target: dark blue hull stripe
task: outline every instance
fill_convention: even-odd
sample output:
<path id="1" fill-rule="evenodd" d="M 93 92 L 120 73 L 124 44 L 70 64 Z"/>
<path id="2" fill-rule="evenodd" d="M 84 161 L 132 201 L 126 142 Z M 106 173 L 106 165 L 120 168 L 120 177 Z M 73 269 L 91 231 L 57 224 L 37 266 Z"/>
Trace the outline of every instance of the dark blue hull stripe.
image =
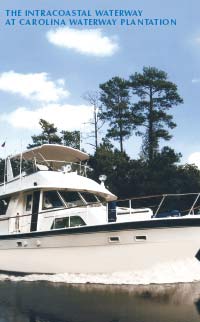
<path id="1" fill-rule="evenodd" d="M 190 218 L 184 219 L 178 218 L 176 219 L 156 220 L 144 221 L 132 222 L 118 223 L 114 223 L 102 225 L 92 226 L 85 226 L 73 228 L 68 228 L 56 230 L 44 231 L 33 232 L 27 233 L 23 233 L 4 235 L 0 235 L 0 240 L 5 240 L 25 238 L 35 238 L 49 236 L 65 235 L 78 234 L 90 233 L 107 232 L 127 230 L 150 229 L 174 228 L 191 227 L 200 227 L 200 218 Z"/>

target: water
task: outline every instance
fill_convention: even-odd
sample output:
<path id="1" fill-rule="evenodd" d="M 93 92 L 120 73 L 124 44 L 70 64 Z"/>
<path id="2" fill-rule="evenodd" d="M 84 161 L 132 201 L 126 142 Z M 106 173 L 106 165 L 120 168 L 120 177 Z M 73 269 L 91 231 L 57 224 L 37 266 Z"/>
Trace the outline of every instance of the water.
<path id="1" fill-rule="evenodd" d="M 15 276 L 0 274 L 0 322 L 195 322 L 200 321 L 200 263 L 195 259 L 182 262 L 166 263 L 163 265 L 158 265 L 148 271 L 144 271 L 121 273 L 115 273 L 110 275 L 102 274 L 70 274 Z"/>
<path id="2" fill-rule="evenodd" d="M 60 283 L 54 283 L 45 281 L 25 282 L 17 282 L 4 280 L 0 282 L 0 322 L 195 322 L 200 321 L 200 283 L 192 283 L 155 285 L 137 286 L 125 285 L 121 286 L 117 285 L 93 285 L 87 284 L 79 285 Z"/>
<path id="3" fill-rule="evenodd" d="M 13 276 L 9 276 L 0 274 L 0 281 L 4 281 L 5 279 L 16 282 L 23 282 L 46 281 L 54 283 L 77 284 L 84 284 L 88 283 L 95 284 L 103 284 L 124 285 L 122 284 L 131 285 L 148 285 L 153 283 L 155 284 L 182 283 L 200 281 L 200 263 L 197 259 L 193 258 L 194 259 L 187 259 L 183 261 L 168 262 L 166 263 L 156 265 L 150 269 L 146 270 L 140 270 L 132 272 L 119 272 L 108 274 L 72 274 L 64 273 L 66 274 L 46 275 L 41 275 Z"/>

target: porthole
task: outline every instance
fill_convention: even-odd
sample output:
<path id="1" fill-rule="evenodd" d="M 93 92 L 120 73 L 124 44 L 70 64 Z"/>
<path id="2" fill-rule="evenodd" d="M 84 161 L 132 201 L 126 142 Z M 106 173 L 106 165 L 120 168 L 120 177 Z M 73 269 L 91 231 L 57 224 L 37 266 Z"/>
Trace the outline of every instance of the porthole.
<path id="1" fill-rule="evenodd" d="M 116 243 L 120 241 L 120 240 L 119 236 L 113 236 L 109 237 L 109 242 L 112 243 Z"/>
<path id="2" fill-rule="evenodd" d="M 135 240 L 138 241 L 146 241 L 147 240 L 147 236 L 145 235 L 137 235 L 139 236 L 135 236 Z"/>
<path id="3" fill-rule="evenodd" d="M 17 243 L 16 241 L 17 247 L 22 247 L 22 242 L 21 241 L 17 241 Z"/>

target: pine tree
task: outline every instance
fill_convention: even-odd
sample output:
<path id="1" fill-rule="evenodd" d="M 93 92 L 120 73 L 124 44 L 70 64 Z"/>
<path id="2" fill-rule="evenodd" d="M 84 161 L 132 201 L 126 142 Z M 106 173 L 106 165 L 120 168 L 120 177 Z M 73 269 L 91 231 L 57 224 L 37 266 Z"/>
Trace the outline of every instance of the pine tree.
<path id="1" fill-rule="evenodd" d="M 129 85 L 127 81 L 119 77 L 115 77 L 105 83 L 100 85 L 101 93 L 100 99 L 102 103 L 101 118 L 107 122 L 109 126 L 107 133 L 107 137 L 115 140 L 120 142 L 120 150 L 122 153 L 124 148 L 123 146 L 124 140 L 131 136 L 132 132 L 141 121 L 139 113 L 133 110 L 131 105 L 129 91 Z"/>
<path id="2" fill-rule="evenodd" d="M 63 143 L 63 145 L 68 146 L 69 146 L 76 149 L 80 149 L 80 131 L 63 131 L 65 130 L 61 131 L 61 136 L 62 134 L 61 138 Z"/>
<path id="3" fill-rule="evenodd" d="M 160 139 L 168 140 L 172 137 L 167 128 L 172 129 L 177 126 L 173 121 L 173 116 L 167 113 L 171 108 L 184 102 L 180 96 L 179 96 L 176 85 L 168 80 L 168 76 L 164 71 L 151 67 L 143 67 L 143 74 L 136 73 L 130 77 L 130 87 L 132 90 L 133 94 L 139 96 L 139 101 L 133 106 L 142 113 L 144 121 L 143 125 L 146 129 L 143 134 L 143 142 L 142 151 L 144 156 L 150 164 L 158 151 L 159 143 Z"/>
<path id="4" fill-rule="evenodd" d="M 53 123 L 50 123 L 43 119 L 40 119 L 39 124 L 40 125 L 42 129 L 42 133 L 38 135 L 33 135 L 32 137 L 33 143 L 28 145 L 27 147 L 28 149 L 39 146 L 43 144 L 60 144 L 62 143 L 62 139 L 57 135 L 57 129 L 54 125 Z"/>

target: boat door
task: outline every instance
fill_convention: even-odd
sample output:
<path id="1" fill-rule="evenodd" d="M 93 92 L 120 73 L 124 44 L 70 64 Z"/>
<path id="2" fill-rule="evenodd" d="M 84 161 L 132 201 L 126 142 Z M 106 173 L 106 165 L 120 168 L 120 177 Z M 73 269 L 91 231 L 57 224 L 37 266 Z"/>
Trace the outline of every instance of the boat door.
<path id="1" fill-rule="evenodd" d="M 31 218 L 32 214 L 33 202 L 33 193 L 31 192 L 29 192 L 24 195 L 24 207 L 23 216 L 20 218 L 18 220 L 20 220 L 20 228 L 21 232 L 30 232 Z M 17 217 L 16 219 L 17 221 Z"/>
<path id="2" fill-rule="evenodd" d="M 40 191 L 34 191 L 33 194 L 33 200 L 32 209 L 31 224 L 30 231 L 36 231 L 37 229 L 38 216 L 39 208 L 40 195 Z"/>

